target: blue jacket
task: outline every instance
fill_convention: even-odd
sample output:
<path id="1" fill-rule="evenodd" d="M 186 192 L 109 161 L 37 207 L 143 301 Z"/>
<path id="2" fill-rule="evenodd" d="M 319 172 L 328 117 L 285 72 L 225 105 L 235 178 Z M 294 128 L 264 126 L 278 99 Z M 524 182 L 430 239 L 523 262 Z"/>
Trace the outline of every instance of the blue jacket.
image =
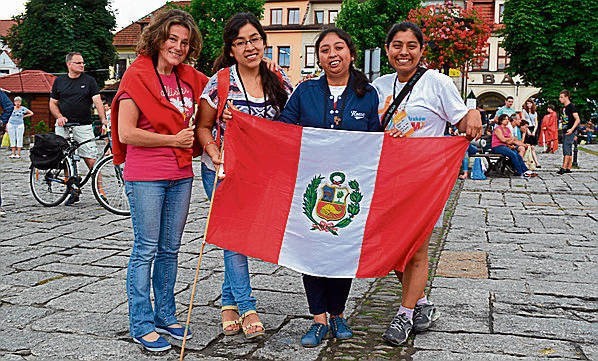
<path id="1" fill-rule="evenodd" d="M 319 78 L 308 80 L 298 85 L 285 106 L 279 120 L 285 122 L 308 127 L 364 131 L 380 131 L 380 124 L 378 113 L 378 96 L 376 91 L 371 85 L 367 85 L 368 90 L 363 97 L 359 98 L 351 87 L 352 79 L 350 79 L 345 91 L 337 102 L 336 110 L 330 93 L 328 84 L 325 75 Z M 337 127 L 334 122 L 334 116 L 340 116 L 342 120 Z"/>
<path id="2" fill-rule="evenodd" d="M 5 93 L 4 91 L 0 90 L 0 107 L 1 107 L 3 111 L 0 115 L 0 120 L 3 124 L 7 123 L 13 111 L 14 107 L 13 103 L 12 102 Z"/>

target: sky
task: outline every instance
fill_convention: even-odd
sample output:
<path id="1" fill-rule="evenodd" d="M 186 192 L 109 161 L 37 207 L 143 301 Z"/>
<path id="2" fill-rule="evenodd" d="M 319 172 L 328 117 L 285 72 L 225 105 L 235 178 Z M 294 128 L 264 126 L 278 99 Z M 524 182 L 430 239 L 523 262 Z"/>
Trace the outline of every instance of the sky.
<path id="1" fill-rule="evenodd" d="M 117 31 L 146 15 L 150 12 L 158 8 L 166 3 L 166 0 L 142 0 L 138 1 L 126 0 L 110 0 L 116 17 Z M 0 20 L 8 19 L 25 11 L 25 4 L 29 0 L 0 0 Z"/>

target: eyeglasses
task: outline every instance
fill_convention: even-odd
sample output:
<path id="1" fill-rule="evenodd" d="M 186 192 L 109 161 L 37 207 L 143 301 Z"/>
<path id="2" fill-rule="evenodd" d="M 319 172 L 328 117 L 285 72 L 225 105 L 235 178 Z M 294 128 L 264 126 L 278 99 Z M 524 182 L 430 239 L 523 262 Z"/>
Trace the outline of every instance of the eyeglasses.
<path id="1" fill-rule="evenodd" d="M 81 61 L 82 62 L 72 62 L 71 60 L 71 63 L 79 65 L 85 65 L 85 63 Z"/>
<path id="2" fill-rule="evenodd" d="M 264 39 L 260 36 L 255 36 L 257 37 L 253 37 L 248 40 L 237 40 L 232 43 L 233 48 L 234 47 L 243 47 L 245 48 L 250 44 L 256 47 L 263 44 L 263 42 L 261 43 L 259 42 L 263 40 Z"/>

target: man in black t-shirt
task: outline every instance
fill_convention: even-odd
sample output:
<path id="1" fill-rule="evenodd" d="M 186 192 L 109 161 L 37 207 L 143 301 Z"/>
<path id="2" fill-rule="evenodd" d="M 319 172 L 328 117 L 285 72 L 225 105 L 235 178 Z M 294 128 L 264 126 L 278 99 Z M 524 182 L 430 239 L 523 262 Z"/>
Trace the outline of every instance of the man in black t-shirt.
<path id="1" fill-rule="evenodd" d="M 64 137 L 68 136 L 63 126 L 68 122 L 81 124 L 73 129 L 74 138 L 79 144 L 94 137 L 91 115 L 91 104 L 95 105 L 102 123 L 107 124 L 104 108 L 100 96 L 98 86 L 94 78 L 84 73 L 84 61 L 82 55 L 77 52 L 72 52 L 66 55 L 66 65 L 69 73 L 57 77 L 53 85 L 50 98 L 49 107 L 52 114 L 56 119 L 55 133 Z M 89 142 L 78 148 L 77 152 L 84 160 L 88 168 L 92 169 L 95 163 L 98 152 L 95 142 Z M 73 194 L 65 204 L 70 205 L 78 200 L 77 194 Z"/>
<path id="2" fill-rule="evenodd" d="M 561 115 L 562 119 L 563 139 L 563 164 L 557 174 L 561 175 L 565 173 L 571 173 L 572 161 L 573 160 L 572 153 L 572 149 L 577 127 L 580 123 L 580 117 L 574 105 L 570 99 L 570 94 L 568 90 L 560 91 L 559 100 L 564 106 Z"/>

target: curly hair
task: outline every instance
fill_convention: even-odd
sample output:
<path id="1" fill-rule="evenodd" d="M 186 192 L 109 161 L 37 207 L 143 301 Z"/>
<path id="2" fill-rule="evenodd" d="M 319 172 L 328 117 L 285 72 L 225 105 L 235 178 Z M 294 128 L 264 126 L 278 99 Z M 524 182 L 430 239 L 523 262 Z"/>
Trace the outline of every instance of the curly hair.
<path id="1" fill-rule="evenodd" d="M 201 52 L 202 44 L 202 37 L 192 16 L 188 13 L 179 9 L 171 9 L 155 14 L 150 23 L 143 31 L 136 47 L 136 52 L 139 54 L 149 56 L 156 60 L 161 46 L 168 38 L 170 28 L 174 25 L 179 25 L 188 29 L 190 34 L 189 43 L 189 50 L 184 61 L 186 63 L 194 62 Z"/>

